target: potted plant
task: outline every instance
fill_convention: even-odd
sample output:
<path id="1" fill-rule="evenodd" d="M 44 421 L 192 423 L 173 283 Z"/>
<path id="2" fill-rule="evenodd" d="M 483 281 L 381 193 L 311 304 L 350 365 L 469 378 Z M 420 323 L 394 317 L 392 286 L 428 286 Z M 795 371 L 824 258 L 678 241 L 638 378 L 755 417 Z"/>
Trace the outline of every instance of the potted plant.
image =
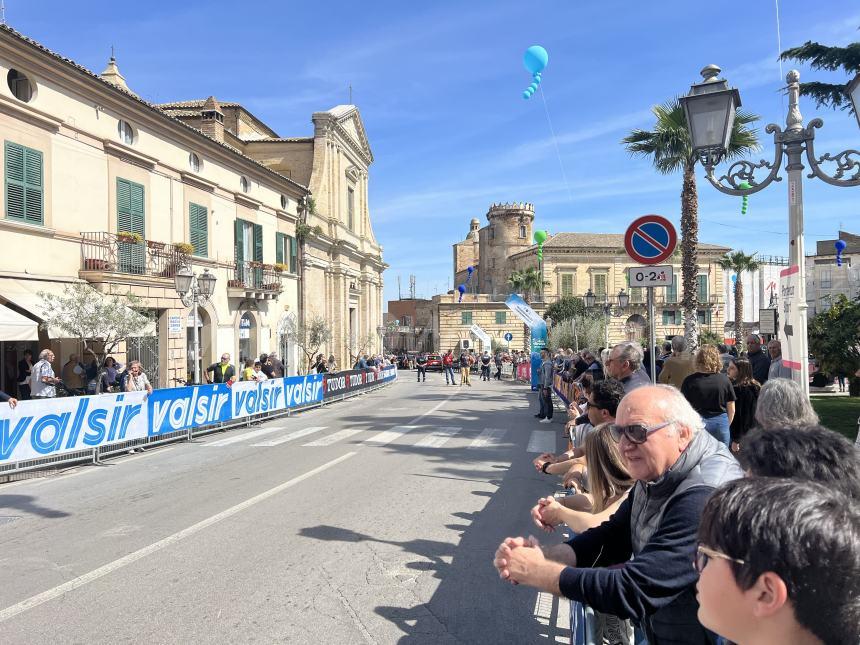
<path id="1" fill-rule="evenodd" d="M 281 263 L 276 263 L 273 268 L 276 273 L 281 273 L 288 272 L 289 268 L 287 264 Z"/>
<path id="2" fill-rule="evenodd" d="M 117 233 L 117 237 L 120 242 L 129 243 L 139 243 L 143 241 L 141 234 L 125 231 L 121 231 Z"/>
<path id="3" fill-rule="evenodd" d="M 189 243 L 183 242 L 174 242 L 173 247 L 176 252 L 185 255 L 191 255 L 194 250 L 194 245 Z"/>
<path id="4" fill-rule="evenodd" d="M 227 284 L 228 288 L 243 288 L 244 284 L 242 280 L 238 279 L 230 279 Z"/>

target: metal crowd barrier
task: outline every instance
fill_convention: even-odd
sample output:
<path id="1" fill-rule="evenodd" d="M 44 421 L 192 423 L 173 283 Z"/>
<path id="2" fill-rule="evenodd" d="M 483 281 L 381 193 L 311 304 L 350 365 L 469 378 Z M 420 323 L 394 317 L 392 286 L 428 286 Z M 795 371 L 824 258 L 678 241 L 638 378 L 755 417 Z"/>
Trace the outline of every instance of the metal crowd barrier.
<path id="1" fill-rule="evenodd" d="M 50 470 L 56 472 L 73 465 L 85 463 L 99 464 L 103 458 L 111 457 L 134 450 L 181 441 L 190 441 L 194 438 L 241 427 L 250 427 L 275 418 L 285 417 L 314 408 L 323 408 L 327 405 L 371 393 L 397 382 L 396 378 L 351 392 L 345 392 L 336 396 L 282 410 L 271 411 L 210 425 L 97 446 L 88 449 L 68 452 L 56 455 L 5 463 L 0 463 L 0 487 L 3 483 L 28 478 L 15 476 L 37 473 L 41 476 L 52 474 L 40 472 Z"/>

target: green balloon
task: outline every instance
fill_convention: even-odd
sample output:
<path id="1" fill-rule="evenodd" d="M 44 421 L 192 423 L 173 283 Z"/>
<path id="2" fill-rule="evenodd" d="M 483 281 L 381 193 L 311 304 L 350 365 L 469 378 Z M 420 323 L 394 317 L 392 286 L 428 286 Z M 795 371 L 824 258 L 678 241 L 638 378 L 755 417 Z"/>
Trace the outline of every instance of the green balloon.
<path id="1" fill-rule="evenodd" d="M 543 230 L 538 230 L 534 232 L 534 239 L 535 243 L 542 247 L 547 238 L 547 232 Z"/>

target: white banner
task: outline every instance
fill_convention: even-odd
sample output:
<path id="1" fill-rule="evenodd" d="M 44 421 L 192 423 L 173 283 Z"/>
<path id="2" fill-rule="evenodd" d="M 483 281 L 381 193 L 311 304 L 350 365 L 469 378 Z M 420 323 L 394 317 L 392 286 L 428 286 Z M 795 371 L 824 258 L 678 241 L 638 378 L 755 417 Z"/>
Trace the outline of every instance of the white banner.
<path id="1" fill-rule="evenodd" d="M 802 356 L 800 332 L 803 328 L 800 318 L 802 314 L 799 308 L 799 268 L 796 264 L 780 271 L 780 300 L 781 312 L 778 331 L 778 335 L 781 345 L 783 365 L 792 369 L 795 381 L 800 377 L 801 361 L 808 360 L 806 356 Z"/>
<path id="2" fill-rule="evenodd" d="M 44 457 L 59 453 L 80 450 L 88 450 L 107 443 L 147 437 L 147 411 L 144 404 L 145 392 L 130 393 L 20 401 L 14 410 L 5 404 L 0 405 L 0 463 Z"/>
<path id="3" fill-rule="evenodd" d="M 489 346 L 491 342 L 490 336 L 478 325 L 475 323 L 473 323 L 469 331 L 486 345 Z"/>
<path id="4" fill-rule="evenodd" d="M 505 303 L 507 307 L 511 309 L 531 330 L 546 330 L 546 323 L 538 313 L 532 308 L 517 294 L 511 294 L 507 299 Z"/>

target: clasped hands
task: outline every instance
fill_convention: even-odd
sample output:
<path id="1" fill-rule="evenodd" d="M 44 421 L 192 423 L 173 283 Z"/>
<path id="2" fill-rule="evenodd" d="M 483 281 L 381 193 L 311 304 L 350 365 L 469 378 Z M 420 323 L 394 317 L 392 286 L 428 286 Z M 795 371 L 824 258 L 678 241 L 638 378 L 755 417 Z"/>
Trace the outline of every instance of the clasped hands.
<path id="1" fill-rule="evenodd" d="M 551 593 L 559 594 L 558 580 L 564 565 L 547 559 L 539 543 L 532 535 L 527 538 L 519 537 L 510 537 L 504 540 L 495 553 L 493 563 L 498 572 L 501 579 L 506 580 L 514 585 L 523 584 L 541 589 Z"/>

